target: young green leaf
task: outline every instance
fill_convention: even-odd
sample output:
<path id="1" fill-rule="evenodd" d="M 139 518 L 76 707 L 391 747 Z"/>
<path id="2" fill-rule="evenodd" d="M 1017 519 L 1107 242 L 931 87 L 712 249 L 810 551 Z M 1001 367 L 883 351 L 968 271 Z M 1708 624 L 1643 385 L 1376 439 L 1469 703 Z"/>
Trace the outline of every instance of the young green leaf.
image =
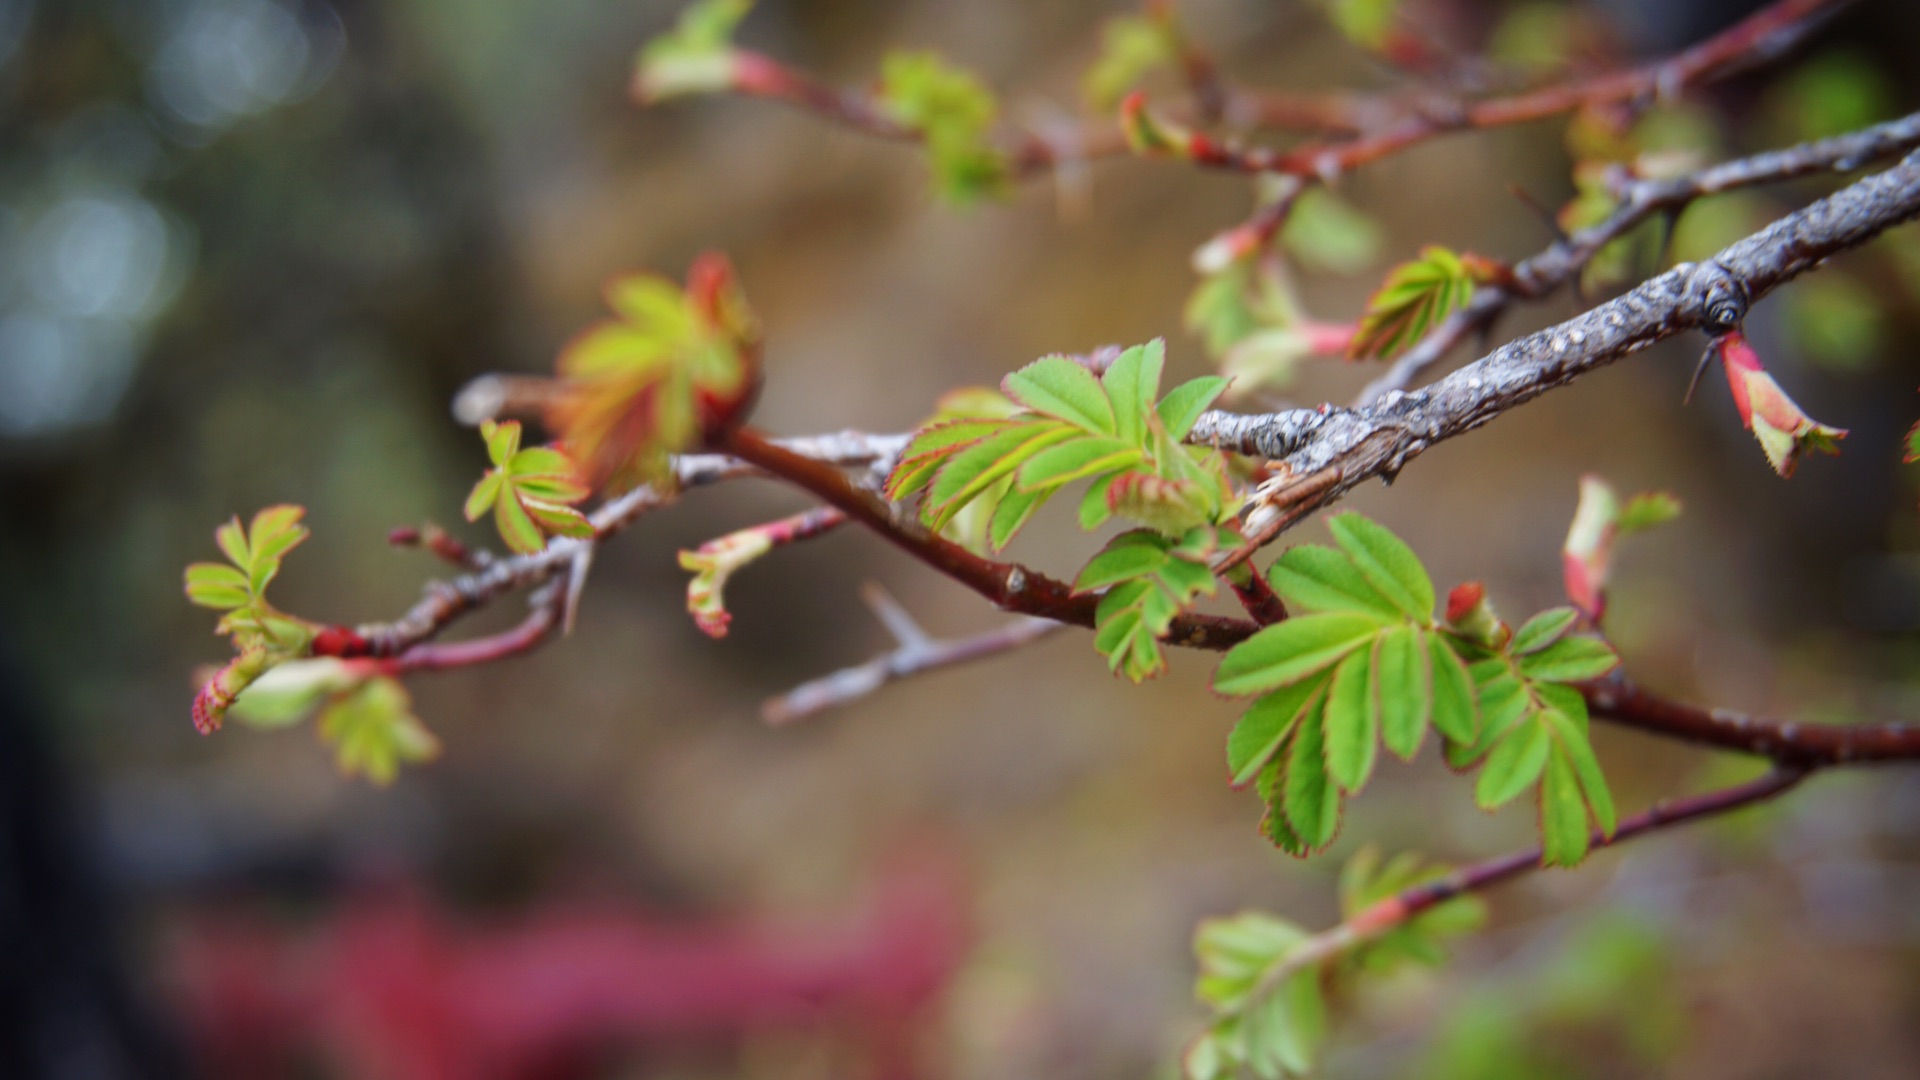
<path id="1" fill-rule="evenodd" d="M 1480 717 L 1470 673 L 1452 644 L 1452 640 L 1446 633 L 1437 632 L 1426 635 L 1433 685 L 1432 724 L 1449 743 L 1471 745 L 1478 736 Z"/>
<path id="2" fill-rule="evenodd" d="M 694 262 L 685 289 L 652 274 L 629 274 L 614 278 L 606 288 L 606 301 L 616 318 L 589 327 L 564 349 L 557 364 L 564 388 L 546 417 L 594 489 L 640 481 L 670 483 L 669 456 L 742 421 L 759 383 L 759 328 L 725 256 L 709 253 Z"/>
<path id="3" fill-rule="evenodd" d="M 1618 657 L 1606 643 L 1596 638 L 1576 636 L 1562 638 L 1537 652 L 1519 657 L 1519 671 L 1529 679 L 1545 682 L 1576 682 L 1597 678 L 1618 667 Z"/>
<path id="4" fill-rule="evenodd" d="M 1310 706 L 1283 755 L 1284 784 L 1279 809 L 1308 852 L 1323 849 L 1331 843 L 1338 831 L 1342 798 L 1339 786 L 1329 773 L 1325 759 L 1323 701 Z"/>
<path id="5" fill-rule="evenodd" d="M 1509 652 L 1514 655 L 1525 655 L 1538 652 L 1559 641 L 1571 630 L 1580 613 L 1571 607 L 1558 607 L 1538 614 L 1531 618 L 1516 631 L 1508 647 Z"/>
<path id="6" fill-rule="evenodd" d="M 1096 61 L 1083 75 L 1081 85 L 1083 97 L 1094 111 L 1104 113 L 1113 110 L 1123 96 L 1151 72 L 1174 65 L 1179 55 L 1178 33 L 1172 22 L 1170 7 L 1139 15 L 1122 15 L 1109 19 L 1102 27 L 1100 52 Z"/>
<path id="7" fill-rule="evenodd" d="M 1370 584 L 1349 555 L 1342 551 L 1318 545 L 1300 545 L 1287 550 L 1267 571 L 1270 584 L 1292 610 L 1307 613 L 1341 612 L 1365 614 L 1384 620 L 1396 620 L 1401 617 L 1399 608 Z"/>
<path id="8" fill-rule="evenodd" d="M 1095 647 L 1109 659 L 1110 668 L 1136 682 L 1155 676 L 1166 666 L 1159 642 L 1165 637 L 1175 616 L 1200 596 L 1213 594 L 1218 583 L 1204 563 L 1175 548 L 1174 541 L 1149 530 L 1136 530 L 1116 536 L 1083 570 L 1076 582 L 1077 593 L 1108 587 L 1095 612 Z"/>
<path id="9" fill-rule="evenodd" d="M 1495 264 L 1478 256 L 1461 256 L 1441 246 L 1424 247 L 1417 259 L 1395 266 L 1370 300 L 1348 352 L 1355 359 L 1390 357 L 1408 348 L 1454 312 L 1466 306 L 1477 284 L 1496 275 Z"/>
<path id="10" fill-rule="evenodd" d="M 1544 864 L 1568 867 L 1575 866 L 1584 859 L 1589 847 L 1588 813 L 1572 765 L 1563 755 L 1554 754 L 1547 760 L 1540 793 L 1540 822 Z"/>
<path id="11" fill-rule="evenodd" d="M 1390 531 L 1360 514 L 1349 512 L 1331 516 L 1328 527 L 1341 547 L 1351 558 L 1367 581 L 1409 617 L 1424 624 L 1431 622 L 1435 599 L 1434 587 L 1419 559 L 1408 546 Z"/>
<path id="12" fill-rule="evenodd" d="M 1260 697 L 1250 705 L 1230 733 L 1227 746 L 1229 771 L 1232 786 L 1241 787 L 1252 781 L 1261 770 L 1269 764 L 1295 730 L 1303 715 L 1324 689 L 1323 681 L 1307 680 Z"/>
<path id="13" fill-rule="evenodd" d="M 995 98 L 973 74 L 949 64 L 934 52 L 896 51 L 884 59 L 879 94 L 879 103 L 896 122 L 921 135 L 928 149 L 939 194 L 953 205 L 964 206 L 1005 191 L 1010 174 L 1008 160 L 988 140 L 999 111 Z"/>
<path id="14" fill-rule="evenodd" d="M 1417 751 L 1427 726 L 1432 706 L 1432 679 L 1422 632 L 1411 625 L 1382 632 L 1373 646 L 1373 672 L 1376 699 L 1379 703 L 1381 736 L 1389 749 L 1404 760 L 1410 760 Z"/>
<path id="15" fill-rule="evenodd" d="M 1375 764 L 1379 739 L 1379 710 L 1372 674 L 1372 653 L 1358 648 L 1344 659 L 1334 673 L 1325 708 L 1325 744 L 1327 770 L 1342 790 L 1349 793 L 1357 792 L 1367 781 Z"/>
<path id="16" fill-rule="evenodd" d="M 1089 433 L 1112 435 L 1117 431 L 1114 406 L 1101 382 L 1084 365 L 1063 356 L 1046 356 L 1008 375 L 1001 387 L 1010 398 L 1036 412 L 1064 420 Z"/>
<path id="17" fill-rule="evenodd" d="M 1335 665 L 1355 649 L 1367 645 L 1382 628 L 1381 622 L 1373 617 L 1352 613 L 1326 613 L 1297 616 L 1264 628 L 1229 651 L 1215 673 L 1214 688 L 1222 693 L 1237 696 L 1257 694 L 1276 689 Z"/>
<path id="18" fill-rule="evenodd" d="M 1164 365 L 1164 342 L 1159 338 L 1144 344 L 1133 346 L 1123 351 L 1100 378 L 1101 386 L 1112 403 L 1116 434 L 1125 441 L 1142 444 L 1147 436 L 1149 421 L 1155 414 L 1155 403 Z"/>
<path id="19" fill-rule="evenodd" d="M 593 535 L 592 523 L 570 505 L 586 499 L 589 491 L 566 456 L 550 448 L 521 448 L 521 423 L 483 421 L 480 429 L 494 467 L 484 474 L 467 499 L 463 512 L 470 522 L 490 510 L 494 511 L 496 526 L 509 547 L 517 553 L 531 554 L 544 549 L 547 534 L 586 537 Z"/>
<path id="20" fill-rule="evenodd" d="M 380 787 L 392 784 L 402 764 L 414 764 L 432 759 L 439 753 L 439 741 L 413 716 L 410 697 L 399 681 L 385 677 L 368 680 L 360 688 L 333 701 L 319 716 L 318 727 L 321 738 L 335 748 L 340 771 L 346 775 L 361 775 Z"/>
<path id="21" fill-rule="evenodd" d="M 1476 803 L 1483 809 L 1492 810 L 1508 803 L 1537 781 L 1550 753 L 1552 738 L 1545 724 L 1528 723 L 1519 726 L 1496 743 L 1483 766 L 1476 787 Z"/>

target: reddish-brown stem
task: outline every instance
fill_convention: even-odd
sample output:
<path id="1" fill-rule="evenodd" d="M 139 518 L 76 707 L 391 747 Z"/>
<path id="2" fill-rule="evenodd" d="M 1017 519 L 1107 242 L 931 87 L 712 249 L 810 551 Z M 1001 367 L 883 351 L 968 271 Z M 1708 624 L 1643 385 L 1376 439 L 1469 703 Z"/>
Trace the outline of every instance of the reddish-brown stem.
<path id="1" fill-rule="evenodd" d="M 875 137 L 893 141 L 918 142 L 923 140 L 922 132 L 895 119 L 874 96 L 860 91 L 831 87 L 766 55 L 735 49 L 734 90 L 742 94 L 784 102 Z M 1008 160 L 1015 174 L 1024 176 L 1044 171 L 1068 157 L 1081 160 L 1121 155 L 1127 151 L 1126 141 L 1115 124 L 1105 122 L 1079 131 L 1069 138 L 1047 137 L 1031 131 L 1017 132 L 1008 146 Z"/>
<path id="2" fill-rule="evenodd" d="M 1287 608 L 1263 574 L 1243 563 L 1230 570 L 1225 576 L 1236 597 L 1254 621 L 1262 626 L 1271 625 L 1288 618 Z"/>
<path id="3" fill-rule="evenodd" d="M 830 464 L 792 452 L 746 427 L 727 434 L 715 448 L 806 490 L 941 573 L 981 595 L 1002 609 L 1087 627 L 1093 626 L 1098 595 L 1075 593 L 1069 585 L 1022 565 L 988 559 L 923 529 L 909 519 L 896 516 L 895 508 Z M 1204 648 L 1224 648 L 1245 636 L 1245 623 L 1213 616 L 1190 614 L 1177 618 L 1168 638 L 1172 643 Z"/>
<path id="4" fill-rule="evenodd" d="M 1809 767 L 1869 762 L 1910 761 L 1920 757 L 1920 725 L 1894 723 L 1867 725 L 1806 724 L 1758 718 L 1723 708 L 1706 709 L 1666 699 L 1642 689 L 1620 674 L 1581 687 L 1594 715 L 1631 728 L 1687 741 L 1771 758 L 1784 764 Z"/>
<path id="5" fill-rule="evenodd" d="M 512 629 L 496 634 L 459 642 L 425 642 L 415 645 L 396 656 L 374 660 L 380 674 L 396 676 L 420 672 L 437 671 L 489 663 L 531 651 L 544 641 L 559 626 L 560 610 L 556 593 L 547 592 L 535 597 L 532 611 L 526 619 Z"/>
<path id="6" fill-rule="evenodd" d="M 1780 795 L 1810 774 L 1807 768 L 1783 764 L 1752 781 L 1704 794 L 1661 801 L 1644 812 L 1622 820 L 1610 840 L 1597 831 L 1590 838 L 1595 847 L 1618 844 L 1650 832 L 1730 811 Z M 1495 885 L 1541 866 L 1542 849 L 1537 846 L 1460 868 L 1443 878 L 1409 889 L 1377 905 L 1384 914 L 1364 912 L 1353 921 L 1377 924 L 1389 914 L 1399 915 L 1388 923 L 1400 922 L 1448 900 Z"/>
<path id="7" fill-rule="evenodd" d="M 1593 107 L 1654 100 L 1738 71 L 1785 51 L 1821 16 L 1853 0 L 1781 0 L 1673 57 L 1642 67 L 1575 80 L 1508 96 L 1463 103 L 1441 99 L 1428 100 L 1413 113 L 1382 129 L 1351 139 L 1310 144 L 1289 150 L 1239 149 L 1211 140 L 1198 140 L 1192 158 L 1203 165 L 1244 171 L 1284 173 L 1306 177 L 1327 177 L 1371 163 L 1434 137 L 1451 132 L 1514 125 Z"/>

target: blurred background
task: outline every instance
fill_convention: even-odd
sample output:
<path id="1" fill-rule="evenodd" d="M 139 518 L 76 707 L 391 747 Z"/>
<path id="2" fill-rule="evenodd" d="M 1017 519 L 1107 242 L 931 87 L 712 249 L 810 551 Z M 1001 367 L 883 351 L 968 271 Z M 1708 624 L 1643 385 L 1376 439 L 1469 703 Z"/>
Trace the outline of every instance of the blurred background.
<path id="1" fill-rule="evenodd" d="M 1045 181 L 970 211 L 935 204 L 919 157 L 763 102 L 705 99 L 640 111 L 625 92 L 635 49 L 676 15 L 674 0 L 0 0 L 0 1074 L 9 1077 L 1161 1077 L 1202 1018 L 1190 995 L 1194 921 L 1254 907 L 1318 928 L 1336 920 L 1336 869 L 1363 842 L 1461 862 L 1528 842 L 1531 810 L 1485 815 L 1434 757 L 1384 767 L 1332 854 L 1302 865 L 1259 839 L 1257 799 L 1225 787 L 1221 747 L 1236 708 L 1205 691 L 1211 657 L 1175 655 L 1170 675 L 1139 689 L 1113 680 L 1077 631 L 979 666 L 934 673 L 789 729 L 762 725 L 760 700 L 889 647 L 858 593 L 878 580 L 937 634 L 995 626 L 979 601 L 853 530 L 776 553 L 732 585 L 733 635 L 711 642 L 686 617 L 675 550 L 806 505 L 791 493 L 747 482 L 692 494 L 602 549 L 575 634 L 525 659 L 411 682 L 444 754 L 383 790 L 339 776 L 309 727 L 196 736 L 187 717 L 194 669 L 228 652 L 179 591 L 182 566 L 214 555 L 213 526 L 277 501 L 305 504 L 314 533 L 274 587 L 284 609 L 346 624 L 396 617 L 443 568 L 382 540 L 392 526 L 458 522 L 461 498 L 486 461 L 447 403 L 476 374 L 544 370 L 566 336 L 600 315 L 599 282 L 635 267 L 679 276 L 700 249 L 730 251 L 770 334 L 760 424 L 777 433 L 908 429 L 948 387 L 987 382 L 1042 353 L 1168 337 L 1171 376 L 1202 374 L 1207 355 L 1180 327 L 1192 249 L 1251 207 L 1244 179 L 1137 160 L 1098 165 L 1071 213 Z M 1510 615 L 1558 601 L 1558 554 L 1582 472 L 1679 495 L 1686 515 L 1625 550 L 1609 620 L 1635 675 L 1681 698 L 1832 721 L 1913 716 L 1920 701 L 1920 511 L 1900 440 L 1919 410 L 1920 250 L 1908 229 L 1764 303 L 1749 328 L 1783 385 L 1819 419 L 1851 429 L 1844 455 L 1774 478 L 1715 378 L 1680 406 L 1701 341 L 1683 338 L 1548 396 L 1348 500 L 1406 536 L 1444 584 L 1479 577 Z M 1819 777 L 1778 806 L 1599 854 L 1577 873 L 1540 873 L 1491 895 L 1493 921 L 1442 970 L 1404 972 L 1343 1003 L 1330 1077 L 1916 1076 L 1920 1059 L 1920 774 L 1891 769 Z M 935 47 L 1000 90 L 1010 119 L 1042 125 L 1070 115 L 1111 3 L 768 2 L 744 24 L 742 42 L 843 83 L 867 82 L 889 46 Z M 1432 242 L 1518 259 L 1552 239 L 1509 183 L 1556 207 L 1572 192 L 1560 123 L 1442 139 L 1350 178 L 1340 195 L 1380 227 L 1350 272 L 1302 279 L 1316 314 L 1351 318 L 1384 268 Z M 1893 0 L 1865 0 L 1776 69 L 1720 83 L 1672 114 L 1710 156 L 1753 150 L 1910 111 L 1920 12 Z M 1255 86 L 1388 86 L 1392 78 L 1303 3 L 1190 0 L 1179 11 L 1233 76 Z M 1665 55 L 1759 6 L 1734 0 L 1641 0 L 1584 7 L 1439 0 L 1421 7 L 1437 28 L 1477 45 L 1522 12 L 1628 57 Z M 1623 809 L 1753 774 L 1755 765 L 1604 729 L 1595 738 Z M 1724 200 L 1690 213 L 1695 244 L 1735 237 L 1821 191 L 1817 184 Z M 1015 554 L 1064 575 L 1091 549 L 1065 513 L 1042 514 Z M 1372 372 L 1334 364 L 1305 370 L 1286 400 L 1347 400 Z M 1562 295 L 1502 328 L 1517 332 L 1576 310 Z M 507 624 L 511 602 L 459 631 Z"/>

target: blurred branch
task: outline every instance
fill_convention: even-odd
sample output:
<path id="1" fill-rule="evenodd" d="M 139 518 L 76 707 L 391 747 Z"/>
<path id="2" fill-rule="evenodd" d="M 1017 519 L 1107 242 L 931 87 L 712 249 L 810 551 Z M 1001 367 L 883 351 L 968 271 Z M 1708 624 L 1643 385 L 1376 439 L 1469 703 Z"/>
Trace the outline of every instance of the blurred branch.
<path id="1" fill-rule="evenodd" d="M 941 640 L 933 638 L 879 585 L 870 585 L 862 594 L 897 642 L 896 648 L 865 663 L 845 668 L 804 684 L 763 704 L 763 714 L 768 724 L 784 724 L 847 705 L 880 689 L 883 685 L 902 678 L 1011 651 L 1050 634 L 1066 624 L 1047 619 L 1027 617 L 990 631 L 962 639 Z"/>
<path id="2" fill-rule="evenodd" d="M 1543 868 L 1542 849 L 1539 845 L 1459 868 L 1443 877 L 1411 887 L 1371 905 L 1336 926 L 1311 937 L 1290 950 L 1264 971 L 1246 1001 L 1261 1002 L 1293 976 L 1336 958 L 1348 950 L 1379 937 L 1442 903 L 1507 881 L 1522 874 Z M 1705 794 L 1661 801 L 1642 813 L 1622 820 L 1610 837 L 1597 830 L 1590 837 L 1595 848 L 1621 843 L 1651 832 L 1736 810 L 1774 797 L 1795 786 L 1810 773 L 1806 768 L 1783 765 L 1752 781 Z"/>
<path id="3" fill-rule="evenodd" d="M 1325 180 L 1445 134 L 1513 125 L 1595 107 L 1669 99 L 1688 89 L 1772 60 L 1794 47 L 1821 21 L 1854 0 L 1778 0 L 1744 20 L 1672 57 L 1633 69 L 1567 81 L 1512 95 L 1467 101 L 1436 94 L 1414 99 L 1409 112 L 1389 124 L 1354 138 L 1279 150 L 1263 148 L 1237 149 L 1208 139 L 1205 152 L 1192 155 L 1198 164 L 1247 172 L 1273 172 Z"/>
<path id="4" fill-rule="evenodd" d="M 1619 673 L 1581 688 L 1594 715 L 1627 727 L 1672 738 L 1771 758 L 1783 764 L 1809 768 L 1824 766 L 1920 759 L 1920 725 L 1896 723 L 1864 725 L 1809 724 L 1765 719 L 1723 708 L 1706 709 L 1666 699 L 1641 688 Z"/>

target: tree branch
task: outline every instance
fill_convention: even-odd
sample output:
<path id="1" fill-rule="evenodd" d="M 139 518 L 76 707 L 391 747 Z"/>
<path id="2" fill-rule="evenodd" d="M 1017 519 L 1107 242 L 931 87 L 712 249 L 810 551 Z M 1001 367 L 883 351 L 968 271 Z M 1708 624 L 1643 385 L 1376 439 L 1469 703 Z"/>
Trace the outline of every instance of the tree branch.
<path id="1" fill-rule="evenodd" d="M 1537 846 L 1460 868 L 1440 878 L 1407 889 L 1379 901 L 1333 927 L 1305 939 L 1264 970 L 1239 1011 L 1255 1007 L 1294 976 L 1324 964 L 1403 925 L 1420 914 L 1443 903 L 1542 868 L 1542 847 Z M 1753 781 L 1706 794 L 1663 801 L 1644 812 L 1621 821 L 1611 839 L 1596 830 L 1590 839 L 1595 848 L 1620 843 L 1653 831 L 1721 814 L 1777 796 L 1800 782 L 1810 773 L 1802 767 L 1780 766 Z"/>
<path id="2" fill-rule="evenodd" d="M 1006 610 L 1086 627 L 1093 627 L 1098 596 L 1075 593 L 1070 585 L 1023 565 L 987 559 L 926 530 L 872 490 L 858 485 L 838 469 L 796 453 L 748 428 L 729 433 L 720 448 L 741 460 L 804 489 L 938 571 Z M 1168 638 L 1172 643 L 1204 648 L 1224 648 L 1245 637 L 1247 623 L 1215 616 L 1189 613 L 1176 618 Z"/>
<path id="3" fill-rule="evenodd" d="M 1626 179 L 1617 193 L 1619 207 L 1605 220 L 1564 239 L 1514 267 L 1512 285 L 1496 284 L 1477 289 L 1468 306 L 1450 316 L 1394 362 L 1390 370 L 1366 386 L 1355 405 L 1368 405 L 1392 391 L 1406 389 L 1417 377 L 1472 334 L 1487 327 L 1517 299 L 1541 299 L 1576 277 L 1602 249 L 1658 213 L 1672 213 L 1699 198 L 1742 188 L 1780 182 L 1831 171 L 1846 172 L 1920 147 L 1920 112 L 1855 132 L 1719 164 L 1685 176 L 1665 179 Z"/>
<path id="4" fill-rule="evenodd" d="M 1729 300 L 1737 300 L 1741 315 L 1750 303 L 1835 254 L 1860 245 L 1920 213 L 1920 155 L 1910 155 L 1891 169 L 1868 177 L 1779 220 L 1701 264 L 1681 264 L 1617 298 L 1563 323 L 1513 341 L 1416 393 L 1390 392 L 1378 403 L 1351 410 L 1325 406 L 1263 415 L 1204 413 L 1189 436 L 1190 441 L 1276 460 L 1284 480 L 1330 470 L 1335 474 L 1324 503 L 1374 476 L 1393 477 L 1406 463 L 1433 444 L 1477 428 L 1506 411 L 1615 360 L 1690 329 L 1715 326 Z"/>
<path id="5" fill-rule="evenodd" d="M 1771 758 L 1785 765 L 1808 767 L 1920 759 L 1920 725 L 1895 723 L 1864 725 L 1809 724 L 1759 718 L 1724 708 L 1702 708 L 1660 697 L 1635 685 L 1621 673 L 1580 687 L 1594 715 L 1630 728 L 1685 741 Z"/>
<path id="6" fill-rule="evenodd" d="M 1066 624 L 1032 616 L 968 638 L 941 640 L 928 636 L 904 609 L 878 586 L 870 586 L 865 593 L 866 599 L 897 640 L 898 647 L 862 664 L 847 667 L 806 683 L 763 704 L 763 715 L 769 724 L 782 725 L 851 703 L 880 689 L 886 683 L 939 668 L 964 663 L 1016 649 L 1059 630 Z"/>

